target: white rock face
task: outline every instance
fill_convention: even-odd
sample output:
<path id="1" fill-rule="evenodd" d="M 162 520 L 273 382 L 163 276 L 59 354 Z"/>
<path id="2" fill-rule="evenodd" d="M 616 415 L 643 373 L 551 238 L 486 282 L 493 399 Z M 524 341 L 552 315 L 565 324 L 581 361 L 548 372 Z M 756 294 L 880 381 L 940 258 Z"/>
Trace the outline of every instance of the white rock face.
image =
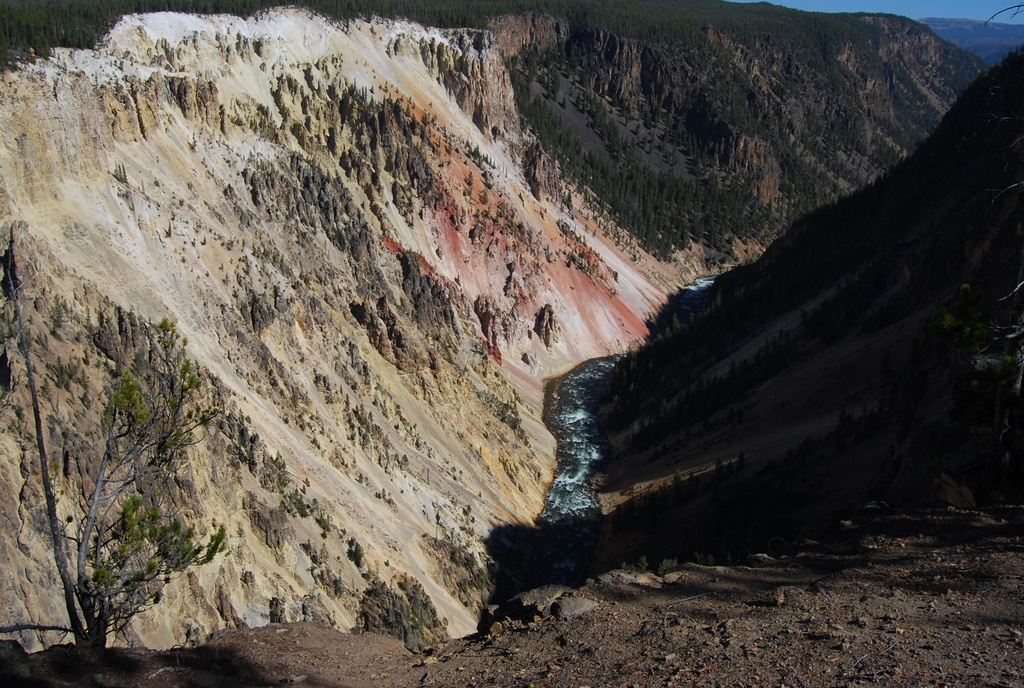
<path id="1" fill-rule="evenodd" d="M 198 523 L 227 523 L 229 552 L 172 584 L 165 603 L 139 618 L 127 640 L 158 647 L 199 640 L 220 627 L 264 624 L 273 618 L 322 620 L 345 629 L 360 625 L 360 599 L 377 578 L 396 590 L 403 579 L 418 579 L 453 636 L 473 631 L 486 587 L 487 539 L 500 527 L 532 523 L 551 478 L 554 447 L 540 420 L 542 379 L 586 358 L 622 349 L 644 334 L 643 318 L 679 277 L 650 260 L 630 261 L 602 231 L 582 198 L 566 187 L 571 204 L 533 197 L 521 166 L 530 139 L 520 129 L 502 59 L 487 33 L 440 31 L 400 22 L 336 24 L 294 8 L 250 18 L 164 14 L 125 17 L 97 51 L 67 51 L 0 77 L 0 220 L 2 249 L 13 247 L 43 362 L 80 363 L 80 377 L 47 386 L 52 451 L 58 455 L 61 436 L 84 438 L 64 445 L 65 461 L 88 470 L 90 447 L 114 367 L 111 342 L 130 352 L 132 326 L 168 317 L 177 322 L 225 407 L 222 424 L 194 452 L 183 482 L 187 513 Z M 0 410 L 1 516 L 0 549 L 10 572 L 0 584 L 0 610 L 10 622 L 62 623 L 60 595 L 48 550 L 25 389 L 17 388 L 14 407 Z M 549 304 L 560 335 L 535 333 L 537 314 Z M 354 541 L 366 552 L 361 567 L 349 555 Z M 58 639 L 24 635 L 28 648 Z M 77 483 L 73 466 L 63 487 L 71 495 Z"/>

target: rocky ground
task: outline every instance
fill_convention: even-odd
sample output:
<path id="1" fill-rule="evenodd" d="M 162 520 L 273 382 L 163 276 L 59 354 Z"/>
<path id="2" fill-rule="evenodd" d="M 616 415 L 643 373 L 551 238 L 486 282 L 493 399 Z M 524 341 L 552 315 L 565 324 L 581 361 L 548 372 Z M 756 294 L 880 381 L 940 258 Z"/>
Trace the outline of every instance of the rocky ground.
<path id="1" fill-rule="evenodd" d="M 397 640 L 369 634 L 355 636 L 308 624 L 276 625 L 221 634 L 202 647 L 164 652 L 116 649 L 98 657 L 61 646 L 25 658 L 8 651 L 6 685 L 45 686 L 262 686 L 288 684 L 341 687 L 458 686 L 841 686 L 878 685 L 1024 687 L 1024 509 L 898 511 L 873 507 L 827 542 L 775 543 L 777 548 L 732 567 L 687 565 L 666 575 L 619 571 L 607 573 L 578 590 L 551 587 L 523 595 L 495 611 L 487 633 L 455 640 L 421 655 L 410 654 Z"/>

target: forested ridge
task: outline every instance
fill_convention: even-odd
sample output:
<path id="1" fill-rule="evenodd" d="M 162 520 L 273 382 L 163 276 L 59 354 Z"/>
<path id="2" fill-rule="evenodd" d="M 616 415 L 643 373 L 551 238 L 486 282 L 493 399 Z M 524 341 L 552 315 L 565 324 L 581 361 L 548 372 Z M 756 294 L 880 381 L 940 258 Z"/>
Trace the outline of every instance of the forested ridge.
<path id="1" fill-rule="evenodd" d="M 638 1 L 633 0 L 471 0 L 455 5 L 434 0 L 303 0 L 297 4 L 338 20 L 372 16 L 407 18 L 428 25 L 449 28 L 486 28 L 491 17 L 529 12 L 543 12 L 570 20 L 574 28 L 599 27 L 625 36 L 662 44 L 673 44 L 693 38 L 701 25 L 716 25 L 744 42 L 767 33 L 801 44 L 811 55 L 817 52 L 822 60 L 846 41 L 866 41 L 859 13 L 802 13 L 766 3 L 740 5 L 713 0 Z M 89 48 L 124 14 L 169 11 L 204 14 L 227 13 L 243 17 L 284 4 L 278 0 L 1 0 L 0 9 L 1 37 L 11 49 L 34 46 L 39 54 L 54 46 Z"/>
<path id="2" fill-rule="evenodd" d="M 691 12 L 696 9 L 703 13 L 715 10 L 720 3 L 714 0 L 667 3 L 646 3 L 635 0 L 620 2 L 608 0 L 475 0 L 454 5 L 433 0 L 305 0 L 299 4 L 332 18 L 341 20 L 368 16 L 403 17 L 429 25 L 447 28 L 486 28 L 488 17 L 524 12 L 541 11 L 570 19 L 577 27 L 598 25 L 637 38 L 658 38 L 669 41 L 675 38 L 671 20 L 665 13 Z M 0 4 L 0 24 L 5 48 L 25 49 L 33 46 L 38 54 L 45 55 L 51 46 L 91 48 L 121 16 L 130 13 L 170 11 L 194 13 L 228 13 L 244 17 L 283 3 L 273 0 L 3 0 Z"/>

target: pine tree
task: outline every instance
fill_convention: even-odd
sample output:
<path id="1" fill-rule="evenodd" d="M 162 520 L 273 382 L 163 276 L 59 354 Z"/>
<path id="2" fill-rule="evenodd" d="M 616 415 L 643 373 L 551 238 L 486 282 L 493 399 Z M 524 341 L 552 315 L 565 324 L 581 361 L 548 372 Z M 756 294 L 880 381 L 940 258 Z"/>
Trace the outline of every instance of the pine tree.
<path id="1" fill-rule="evenodd" d="M 224 547 L 225 529 L 221 525 L 204 542 L 194 529 L 183 524 L 173 497 L 174 479 L 198 430 L 214 418 L 218 409 L 202 404 L 198 396 L 202 383 L 194 363 L 183 354 L 186 343 L 173 323 L 165 319 L 159 325 L 148 357 L 137 357 L 132 371 L 125 371 L 111 392 L 102 417 L 102 446 L 93 446 L 94 460 L 82 462 L 97 468 L 79 484 L 58 484 L 59 477 L 53 475 L 43 427 L 43 416 L 31 340 L 21 301 L 24 286 L 16 276 L 14 260 L 14 229 L 4 267 L 8 299 L 13 311 L 13 337 L 24 366 L 32 408 L 38 457 L 51 543 L 68 613 L 68 625 L 17 624 L 0 628 L 5 633 L 29 630 L 56 630 L 73 633 L 76 644 L 104 648 L 110 635 L 122 632 L 136 615 L 160 601 L 165 584 L 175 575 L 192 566 L 208 563 Z M 74 501 L 74 515 L 63 521 L 58 517 L 58 495 Z"/>

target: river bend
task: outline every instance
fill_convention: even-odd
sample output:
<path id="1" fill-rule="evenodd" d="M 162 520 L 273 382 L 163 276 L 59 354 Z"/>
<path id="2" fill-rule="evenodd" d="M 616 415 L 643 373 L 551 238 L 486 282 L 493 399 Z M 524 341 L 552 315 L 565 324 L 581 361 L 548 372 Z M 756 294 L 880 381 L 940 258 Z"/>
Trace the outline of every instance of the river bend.
<path id="1" fill-rule="evenodd" d="M 545 392 L 544 422 L 556 440 L 557 475 L 552 484 L 544 509 L 538 518 L 533 548 L 529 588 L 551 583 L 578 585 L 587 574 L 599 534 L 601 522 L 601 511 L 592 486 L 594 473 L 607 456 L 608 444 L 599 422 L 598 407 L 610 383 L 612 371 L 619 356 L 590 359 L 564 375 L 549 382 Z M 684 327 L 688 324 L 690 315 L 701 307 L 713 278 L 704 278 L 683 289 L 670 300 L 668 317 Z"/>

